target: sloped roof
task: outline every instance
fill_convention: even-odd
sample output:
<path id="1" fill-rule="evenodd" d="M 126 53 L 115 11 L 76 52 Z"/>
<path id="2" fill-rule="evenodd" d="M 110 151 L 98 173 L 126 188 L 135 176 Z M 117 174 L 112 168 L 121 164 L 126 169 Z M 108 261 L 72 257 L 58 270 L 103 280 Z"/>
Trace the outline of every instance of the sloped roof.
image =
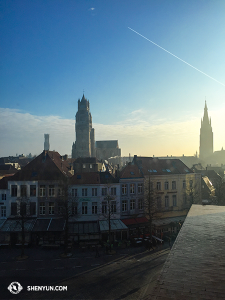
<path id="1" fill-rule="evenodd" d="M 112 219 L 113 220 L 110 220 L 111 229 L 112 231 L 121 230 L 125 230 L 129 228 L 120 220 L 116 219 Z M 109 221 L 107 220 L 100 220 L 99 223 L 100 227 L 100 231 L 105 232 L 103 231 L 108 231 L 109 229 Z"/>
<path id="2" fill-rule="evenodd" d="M 193 171 L 184 164 L 181 160 L 177 159 L 161 159 L 150 157 L 136 157 L 138 156 L 134 157 L 133 163 L 138 165 L 141 171 L 142 171 L 144 175 L 161 175 L 180 174 L 186 174 L 193 173 Z"/>
<path id="3" fill-rule="evenodd" d="M 3 177 L 0 181 L 0 189 L 3 189 L 4 190 L 8 188 L 8 182 L 9 178 L 13 177 L 11 176 L 9 177 Z"/>
<path id="4" fill-rule="evenodd" d="M 78 185 L 87 184 L 100 184 L 100 177 L 99 172 L 80 172 L 82 173 L 77 173 L 73 175 L 70 179 L 70 184 Z"/>
<path id="5" fill-rule="evenodd" d="M 117 183 L 118 181 L 119 180 L 115 178 L 108 172 L 81 172 L 73 175 L 70 180 L 70 184 L 78 185 L 87 184 L 98 184 Z"/>
<path id="6" fill-rule="evenodd" d="M 192 205 L 190 210 L 171 250 L 164 265 L 155 287 L 148 295 L 149 299 L 224 299 L 225 291 L 225 269 L 224 232 L 225 206 L 201 205 Z"/>
<path id="7" fill-rule="evenodd" d="M 140 170 L 137 165 L 133 165 L 129 164 L 121 171 L 120 176 L 121 179 L 130 178 L 143 178 L 143 176 Z"/>
<path id="8" fill-rule="evenodd" d="M 20 231 L 22 230 L 21 226 L 21 220 L 19 219 L 7 219 L 3 225 L 2 226 L 0 230 L 0 231 L 4 231 L 11 232 Z M 36 219 L 26 219 L 24 225 L 24 230 L 27 231 L 31 231 L 35 225 Z"/>
<path id="9" fill-rule="evenodd" d="M 69 172 L 70 168 L 70 167 L 67 161 L 62 159 L 59 153 L 54 151 L 44 151 L 21 170 L 11 177 L 10 180 L 17 180 L 21 181 L 28 180 L 58 180 L 62 178 L 63 176 L 68 177 L 72 177 L 71 173 Z"/>

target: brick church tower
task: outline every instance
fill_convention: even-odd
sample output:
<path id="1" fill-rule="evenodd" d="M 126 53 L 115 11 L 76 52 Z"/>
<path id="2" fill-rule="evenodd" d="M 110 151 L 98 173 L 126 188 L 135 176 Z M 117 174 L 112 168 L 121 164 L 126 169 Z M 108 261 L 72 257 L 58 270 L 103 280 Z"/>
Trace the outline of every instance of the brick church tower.
<path id="1" fill-rule="evenodd" d="M 204 115 L 202 121 L 201 119 L 200 137 L 200 141 L 199 158 L 203 160 L 207 158 L 213 154 L 213 134 L 211 124 L 211 117 L 209 120 L 208 113 L 208 109 L 205 101 Z"/>
<path id="2" fill-rule="evenodd" d="M 81 100 L 79 98 L 78 103 L 78 110 L 76 114 L 75 121 L 76 142 L 72 144 L 72 158 L 85 157 L 94 157 L 95 155 L 95 145 L 94 128 L 92 128 L 92 117 L 89 109 L 90 109 L 89 101 L 85 98 L 83 93 L 83 96 Z"/>

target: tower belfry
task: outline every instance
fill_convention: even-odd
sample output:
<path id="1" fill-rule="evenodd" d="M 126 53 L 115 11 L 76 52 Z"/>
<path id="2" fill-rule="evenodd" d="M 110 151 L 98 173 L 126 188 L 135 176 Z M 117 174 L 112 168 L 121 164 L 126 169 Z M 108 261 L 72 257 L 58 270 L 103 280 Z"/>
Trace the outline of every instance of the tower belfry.
<path id="1" fill-rule="evenodd" d="M 72 158 L 85 157 L 91 157 L 95 156 L 95 151 L 94 128 L 92 128 L 92 117 L 90 111 L 90 106 L 89 102 L 85 97 L 83 93 L 82 99 L 78 101 L 78 110 L 75 117 L 75 123 L 76 141 L 77 142 L 73 143 L 72 150 Z"/>
<path id="2" fill-rule="evenodd" d="M 209 156 L 213 154 L 213 135 L 211 123 L 211 117 L 209 120 L 207 104 L 205 99 L 205 103 L 203 119 L 201 119 L 200 138 L 200 144 L 199 155 L 200 159 L 204 159 L 203 160 L 209 157 Z"/>

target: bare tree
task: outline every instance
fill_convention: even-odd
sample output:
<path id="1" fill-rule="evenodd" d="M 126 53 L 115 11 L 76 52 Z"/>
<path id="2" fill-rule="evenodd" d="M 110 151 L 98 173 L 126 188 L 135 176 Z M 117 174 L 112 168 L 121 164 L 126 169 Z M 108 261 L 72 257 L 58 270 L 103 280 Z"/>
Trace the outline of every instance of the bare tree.
<path id="1" fill-rule="evenodd" d="M 216 180 L 214 180 L 215 193 L 217 204 L 223 206 L 225 205 L 225 181 L 221 178 L 223 177 L 217 177 Z"/>
<path id="2" fill-rule="evenodd" d="M 69 187 L 69 183 L 68 178 L 63 179 L 65 180 L 60 181 L 58 189 L 58 214 L 63 217 L 65 221 L 64 234 L 64 253 L 66 256 L 68 252 L 69 238 L 69 222 L 71 218 L 78 215 L 77 208 L 78 208 L 77 197 L 70 192 Z"/>
<path id="3" fill-rule="evenodd" d="M 107 192 L 104 198 L 104 201 L 102 205 L 102 214 L 105 219 L 107 219 L 108 223 L 108 229 L 109 227 L 108 233 L 109 249 L 111 252 L 111 245 L 112 241 L 111 232 L 111 223 L 112 217 L 116 214 L 118 209 L 117 204 L 117 203 L 114 196 L 110 194 L 110 190 L 111 186 L 112 185 L 108 184 L 106 190 L 107 188 Z"/>
<path id="4" fill-rule="evenodd" d="M 151 181 L 150 174 L 146 180 L 145 179 L 144 194 L 144 203 L 145 215 L 146 215 L 148 220 L 148 224 L 151 242 L 152 240 L 152 227 L 153 220 L 160 217 L 159 212 L 160 214 L 161 203 L 158 202 L 160 201 L 156 191 L 153 187 L 153 182 Z"/>
<path id="5" fill-rule="evenodd" d="M 21 258 L 24 257 L 25 238 L 25 227 L 26 221 L 27 223 L 30 218 L 30 215 L 28 211 L 29 209 L 29 197 L 28 199 L 25 195 L 24 197 L 18 197 L 17 200 L 17 212 L 16 219 L 18 223 L 21 228 Z"/>
<path id="6" fill-rule="evenodd" d="M 184 193 L 184 198 L 188 203 L 189 205 L 187 206 L 191 207 L 192 204 L 200 204 L 201 202 L 201 191 L 200 182 L 194 181 L 192 180 L 194 179 L 190 179 L 189 182 L 186 183 L 186 187 Z"/>

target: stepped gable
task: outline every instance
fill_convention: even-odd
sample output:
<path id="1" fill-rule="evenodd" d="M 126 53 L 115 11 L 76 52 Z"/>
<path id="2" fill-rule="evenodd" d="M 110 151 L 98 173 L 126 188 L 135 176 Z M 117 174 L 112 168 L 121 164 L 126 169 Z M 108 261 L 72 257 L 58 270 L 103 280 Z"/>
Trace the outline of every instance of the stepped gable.
<path id="1" fill-rule="evenodd" d="M 139 167 L 145 176 L 150 174 L 155 175 L 160 175 L 179 174 L 184 174 L 193 173 L 193 171 L 184 164 L 181 160 L 177 159 L 161 159 L 150 157 L 135 157 L 134 159 L 134 163 L 136 163 Z"/>
<path id="2" fill-rule="evenodd" d="M 57 180 L 61 179 L 63 174 L 66 177 L 72 177 L 71 173 L 68 171 L 70 171 L 70 167 L 67 161 L 62 159 L 62 158 L 58 152 L 52 151 L 44 151 L 21 170 L 16 173 L 15 175 L 11 176 L 10 180 L 24 181 L 35 180 Z"/>

